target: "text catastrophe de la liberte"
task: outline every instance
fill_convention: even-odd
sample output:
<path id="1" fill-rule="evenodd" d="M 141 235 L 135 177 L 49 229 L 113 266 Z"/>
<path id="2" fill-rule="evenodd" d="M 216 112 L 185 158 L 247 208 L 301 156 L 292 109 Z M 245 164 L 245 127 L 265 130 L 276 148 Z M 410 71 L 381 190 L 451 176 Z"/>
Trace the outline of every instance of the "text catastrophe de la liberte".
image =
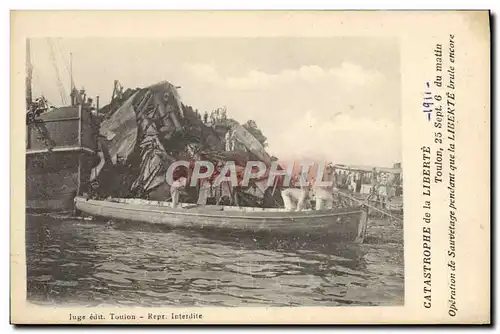
<path id="1" fill-rule="evenodd" d="M 435 60 L 435 77 L 432 83 L 426 81 L 423 96 L 422 110 L 426 120 L 431 128 L 431 136 L 427 145 L 421 147 L 422 164 L 421 169 L 422 180 L 421 184 L 422 210 L 422 244 L 423 306 L 427 309 L 432 309 L 432 292 L 433 266 L 437 265 L 432 259 L 434 249 L 442 249 L 433 246 L 432 232 L 437 229 L 447 229 L 448 240 L 446 249 L 447 295 L 447 312 L 449 316 L 454 317 L 458 314 L 457 289 L 456 229 L 459 222 L 456 198 L 457 168 L 457 149 L 456 145 L 457 129 L 457 113 L 456 78 L 455 38 L 454 34 L 449 34 L 447 44 L 436 44 L 433 49 Z M 433 213 L 433 200 L 439 188 L 445 188 L 447 218 L 447 222 L 435 221 Z M 443 201 L 439 200 L 440 206 Z"/>

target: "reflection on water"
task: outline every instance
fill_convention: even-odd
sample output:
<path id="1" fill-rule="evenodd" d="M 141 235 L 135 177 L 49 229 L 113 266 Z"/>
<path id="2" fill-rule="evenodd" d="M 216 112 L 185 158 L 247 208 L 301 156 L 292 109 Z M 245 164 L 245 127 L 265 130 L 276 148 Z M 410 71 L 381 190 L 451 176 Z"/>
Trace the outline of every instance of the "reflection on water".
<path id="1" fill-rule="evenodd" d="M 36 303 L 49 304 L 68 302 L 88 306 L 94 305 L 165 306 L 331 306 L 354 305 L 402 305 L 404 296 L 403 275 L 403 247 L 402 226 L 385 221 L 370 222 L 367 244 L 338 244 L 272 236 L 256 236 L 173 230 L 161 226 L 123 222 L 108 224 L 104 222 L 52 218 L 45 216 L 27 216 L 27 253 L 28 299 Z"/>

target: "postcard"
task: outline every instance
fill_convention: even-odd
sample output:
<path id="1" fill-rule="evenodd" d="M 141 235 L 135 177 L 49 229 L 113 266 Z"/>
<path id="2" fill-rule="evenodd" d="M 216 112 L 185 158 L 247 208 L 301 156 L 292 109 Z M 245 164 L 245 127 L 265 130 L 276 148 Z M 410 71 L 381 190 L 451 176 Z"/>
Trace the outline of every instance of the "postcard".
<path id="1" fill-rule="evenodd" d="M 489 11 L 12 11 L 11 16 L 11 324 L 488 324 L 490 320 L 490 17 Z"/>

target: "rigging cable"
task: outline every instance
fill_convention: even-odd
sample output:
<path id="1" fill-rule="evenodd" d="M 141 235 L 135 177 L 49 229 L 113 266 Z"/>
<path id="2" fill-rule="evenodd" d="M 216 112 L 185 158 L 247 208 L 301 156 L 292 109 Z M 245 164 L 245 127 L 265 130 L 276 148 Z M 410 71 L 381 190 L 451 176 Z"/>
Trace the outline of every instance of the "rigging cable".
<path id="1" fill-rule="evenodd" d="M 51 38 L 47 38 L 47 42 L 49 46 L 50 57 L 55 71 L 57 82 L 57 84 L 61 98 L 62 103 L 67 106 L 67 102 L 66 93 L 64 87 L 62 84 L 59 71 L 57 64 L 54 50 L 54 46 L 52 42 Z"/>
<path id="2" fill-rule="evenodd" d="M 64 68 L 65 66 L 66 71 L 70 77 L 70 81 L 71 90 L 75 87 L 74 80 L 73 76 L 69 68 L 70 67 L 65 57 L 64 56 L 66 50 L 63 51 L 63 48 L 59 42 L 59 39 L 56 39 L 56 47 L 58 50 L 60 55 L 63 62 Z"/>

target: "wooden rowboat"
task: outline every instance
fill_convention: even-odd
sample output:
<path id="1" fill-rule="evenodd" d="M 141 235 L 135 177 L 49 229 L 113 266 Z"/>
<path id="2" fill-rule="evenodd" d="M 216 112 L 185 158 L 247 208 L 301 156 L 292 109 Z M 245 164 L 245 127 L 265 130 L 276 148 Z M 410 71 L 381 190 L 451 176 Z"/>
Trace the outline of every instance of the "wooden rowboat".
<path id="1" fill-rule="evenodd" d="M 139 199 L 128 199 L 118 198 L 107 200 L 94 200 L 76 196 L 75 201 L 76 208 L 84 213 L 94 216 L 120 220 L 127 220 L 157 224 L 163 224 L 175 228 L 219 229 L 257 233 L 266 233 L 292 234 L 296 236 L 312 237 L 313 236 L 326 237 L 333 241 L 362 243 L 365 237 L 367 222 L 367 211 L 362 207 L 321 211 L 307 210 L 309 211 L 289 212 L 279 208 L 263 208 L 211 205 L 201 206 L 194 204 L 181 203 L 177 208 L 173 208 L 170 202 L 151 201 Z"/>

